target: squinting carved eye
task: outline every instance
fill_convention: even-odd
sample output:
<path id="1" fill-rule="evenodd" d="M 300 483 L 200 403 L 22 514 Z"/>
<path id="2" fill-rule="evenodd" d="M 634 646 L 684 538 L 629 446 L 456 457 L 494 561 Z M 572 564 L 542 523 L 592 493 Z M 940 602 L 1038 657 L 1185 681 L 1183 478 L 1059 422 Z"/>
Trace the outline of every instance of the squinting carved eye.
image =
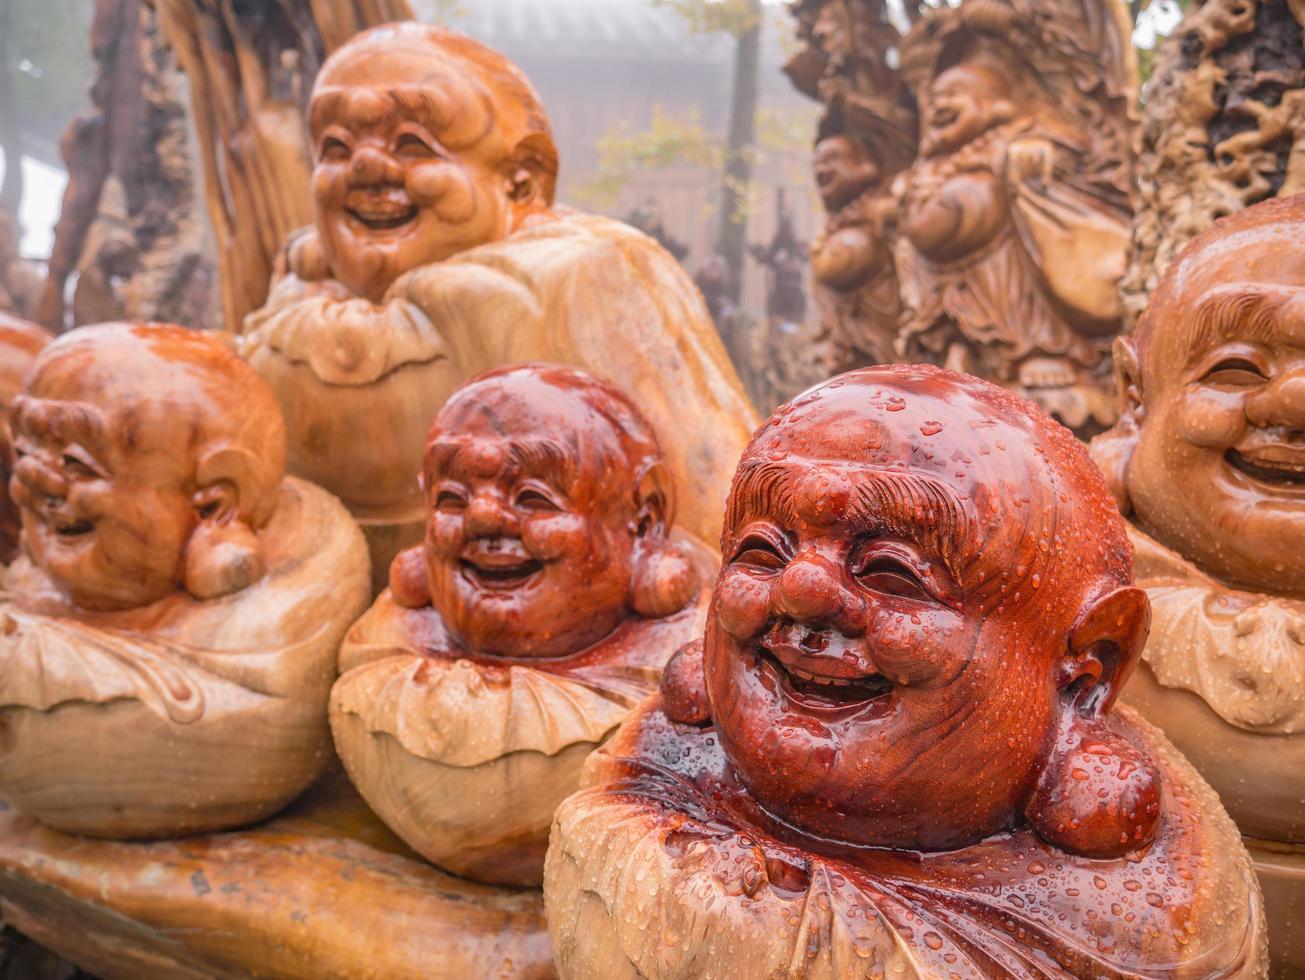
<path id="1" fill-rule="evenodd" d="M 62 467 L 68 474 L 78 478 L 97 479 L 100 475 L 89 463 L 75 455 L 66 453 L 61 458 Z"/>
<path id="2" fill-rule="evenodd" d="M 880 593 L 918 601 L 929 601 L 934 598 L 914 570 L 899 558 L 886 554 L 865 553 L 861 548 L 852 555 L 850 571 L 863 585 Z"/>
<path id="3" fill-rule="evenodd" d="M 437 496 L 434 507 L 438 510 L 449 513 L 456 513 L 464 511 L 467 506 L 467 501 L 462 495 L 451 490 L 443 490 Z"/>
<path id="4" fill-rule="evenodd" d="M 529 511 L 542 512 L 555 512 L 560 510 L 557 504 L 540 491 L 529 489 L 524 489 L 517 496 L 515 501 L 517 508 Z"/>
<path id="5" fill-rule="evenodd" d="M 1258 385 L 1267 380 L 1265 373 L 1249 359 L 1240 357 L 1223 358 L 1202 376 L 1201 381 L 1208 384 L 1240 387 Z"/>
<path id="6" fill-rule="evenodd" d="M 757 534 L 752 534 L 744 538 L 735 551 L 734 564 L 748 566 L 754 569 L 766 571 L 778 570 L 786 564 L 787 560 L 778 546 L 767 538 Z"/>
<path id="7" fill-rule="evenodd" d="M 327 137 L 322 141 L 319 151 L 319 158 L 324 161 L 344 161 L 350 158 L 351 152 L 348 146 L 342 141 L 333 137 Z"/>
<path id="8" fill-rule="evenodd" d="M 423 159 L 432 158 L 437 155 L 432 147 L 420 137 L 411 133 L 403 133 L 397 140 L 395 146 L 395 155 L 402 157 Z"/>

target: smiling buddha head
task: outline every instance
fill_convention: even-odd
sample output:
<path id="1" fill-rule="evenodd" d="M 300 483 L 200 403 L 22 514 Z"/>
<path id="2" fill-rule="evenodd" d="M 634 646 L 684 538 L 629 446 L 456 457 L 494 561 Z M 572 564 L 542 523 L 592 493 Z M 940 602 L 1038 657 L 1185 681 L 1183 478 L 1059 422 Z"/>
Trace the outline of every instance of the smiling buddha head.
<path id="1" fill-rule="evenodd" d="M 1147 596 L 1132 585 L 1130 547 L 1110 495 L 1080 444 L 1038 408 L 984 381 L 920 365 L 895 365 L 844 374 L 785 405 L 757 432 L 739 464 L 726 509 L 722 558 L 703 641 L 686 647 L 669 663 L 660 688 L 589 761 L 582 790 L 558 808 L 548 854 L 544 889 L 558 964 L 569 977 L 779 976 L 801 961 L 804 977 L 1037 974 L 1050 959 L 1070 977 L 1139 970 L 1196 957 L 1251 974 L 1262 965 L 1259 896 L 1235 830 L 1208 787 L 1149 727 L 1113 704 L 1146 639 Z"/>
<path id="2" fill-rule="evenodd" d="M 506 59 L 472 39 L 428 25 L 404 23 L 375 28 L 352 39 L 327 60 L 317 78 L 308 110 L 316 161 L 313 183 L 317 225 L 324 256 L 337 278 L 357 294 L 377 301 L 401 273 L 507 237 L 533 215 L 546 214 L 552 203 L 558 166 L 557 153 L 542 104 L 524 75 Z"/>
<path id="3" fill-rule="evenodd" d="M 78 328 L 49 344 L 31 367 L 11 414 L 15 458 L 9 490 L 22 515 L 22 553 L 7 572 L 0 619 L 0 789 L 18 808 L 61 830 L 105 837 L 154 837 L 234 827 L 275 813 L 313 781 L 331 756 L 326 707 L 338 643 L 367 600 L 369 569 L 362 534 L 339 502 L 321 489 L 284 475 L 285 428 L 269 386 L 219 336 L 162 324 L 111 324 Z"/>
<path id="4" fill-rule="evenodd" d="M 342 675 L 332 696 L 332 722 L 341 758 L 361 793 L 391 828 L 428 859 L 460 874 L 496 884 L 539 884 L 551 811 L 576 785 L 582 760 L 656 684 L 665 661 L 702 626 L 707 597 L 698 585 L 715 571 L 708 548 L 670 530 L 676 498 L 657 441 L 635 406 L 614 387 L 572 367 L 535 364 L 493 370 L 455 391 L 432 425 L 422 474 L 428 521 L 423 544 L 400 554 L 391 568 L 390 585 L 340 650 Z"/>

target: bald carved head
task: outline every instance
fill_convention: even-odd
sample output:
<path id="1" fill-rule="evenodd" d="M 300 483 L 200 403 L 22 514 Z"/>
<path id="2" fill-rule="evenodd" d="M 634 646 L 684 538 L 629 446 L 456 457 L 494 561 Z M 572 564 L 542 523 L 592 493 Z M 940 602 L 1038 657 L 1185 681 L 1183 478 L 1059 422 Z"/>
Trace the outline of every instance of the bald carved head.
<path id="1" fill-rule="evenodd" d="M 1111 497 L 1081 446 L 1039 409 L 984 381 L 923 366 L 898 365 L 858 370 L 821 385 L 781 408 L 756 434 L 739 465 L 727 507 L 720 576 L 713 599 L 704 650 L 707 691 L 723 747 L 747 787 L 773 816 L 818 837 L 866 845 L 942 849 L 966 845 L 1028 818 L 1040 824 L 1039 787 L 1061 767 L 1058 732 L 1100 722 L 1141 649 L 1149 619 L 1145 596 L 1131 585 L 1131 550 Z M 1110 827 L 1105 841 L 1078 842 L 1085 850 L 1118 848 L 1119 829 Z"/>
<path id="2" fill-rule="evenodd" d="M 285 432 L 280 410 L 268 385 L 216 336 L 169 325 L 114 324 L 76 329 L 49 345 L 34 363 L 11 414 L 16 458 L 10 491 L 21 512 L 26 552 L 74 604 L 89 611 L 142 607 L 182 587 L 201 600 L 237 590 L 261 575 L 262 563 L 255 534 L 274 514 L 285 464 Z"/>
<path id="3" fill-rule="evenodd" d="M 1107 468 L 1123 507 L 1154 537 L 1229 584 L 1266 592 L 1305 595 L 1305 196 L 1265 202 L 1222 220 L 1192 242 L 1166 272 L 1133 336 L 1116 341 L 1116 363 L 1125 400 L 1122 422 L 1101 443 L 1111 451 Z"/>
<path id="4" fill-rule="evenodd" d="M 328 58 L 316 79 L 308 111 L 315 156 L 314 189 L 319 237 L 335 276 L 359 294 L 378 301 L 392 282 L 403 272 L 506 237 L 552 205 L 558 169 L 557 153 L 543 106 L 528 80 L 510 61 L 470 38 L 439 27 L 409 22 L 380 26 L 357 35 Z"/>

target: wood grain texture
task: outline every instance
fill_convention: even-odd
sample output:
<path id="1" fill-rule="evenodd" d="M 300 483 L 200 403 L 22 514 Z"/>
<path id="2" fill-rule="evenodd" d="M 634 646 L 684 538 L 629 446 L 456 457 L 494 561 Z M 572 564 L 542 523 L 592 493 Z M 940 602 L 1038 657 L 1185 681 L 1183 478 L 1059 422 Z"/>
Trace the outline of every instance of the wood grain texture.
<path id="1" fill-rule="evenodd" d="M 105 980 L 179 980 L 257 977 L 287 980 L 404 980 L 433 977 L 545 980 L 554 976 L 539 893 L 478 886 L 441 873 L 411 854 L 366 808 L 340 772 L 334 772 L 277 820 L 247 831 L 144 844 L 93 841 L 48 830 L 10 809 L 0 810 L 0 915 L 26 934 Z"/>

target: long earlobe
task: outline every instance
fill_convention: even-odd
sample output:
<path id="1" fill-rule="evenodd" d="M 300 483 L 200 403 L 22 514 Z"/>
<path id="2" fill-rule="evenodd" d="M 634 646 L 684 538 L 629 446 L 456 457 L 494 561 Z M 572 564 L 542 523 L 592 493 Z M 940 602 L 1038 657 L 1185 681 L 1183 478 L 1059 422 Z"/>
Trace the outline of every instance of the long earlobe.
<path id="1" fill-rule="evenodd" d="M 1093 599 L 1071 632 L 1065 658 L 1057 682 L 1060 689 L 1058 728 L 1024 813 L 1041 838 L 1069 851 L 1093 857 L 1117 857 L 1153 839 L 1160 815 L 1160 778 L 1147 756 L 1108 724 L 1106 715 L 1139 658 L 1149 630 L 1150 606 L 1144 590 L 1124 585 Z"/>
<path id="2" fill-rule="evenodd" d="M 419 545 L 400 552 L 393 560 L 389 572 L 389 585 L 392 599 L 399 606 L 413 609 L 422 608 L 429 604 L 431 600 L 423 547 Z"/>

